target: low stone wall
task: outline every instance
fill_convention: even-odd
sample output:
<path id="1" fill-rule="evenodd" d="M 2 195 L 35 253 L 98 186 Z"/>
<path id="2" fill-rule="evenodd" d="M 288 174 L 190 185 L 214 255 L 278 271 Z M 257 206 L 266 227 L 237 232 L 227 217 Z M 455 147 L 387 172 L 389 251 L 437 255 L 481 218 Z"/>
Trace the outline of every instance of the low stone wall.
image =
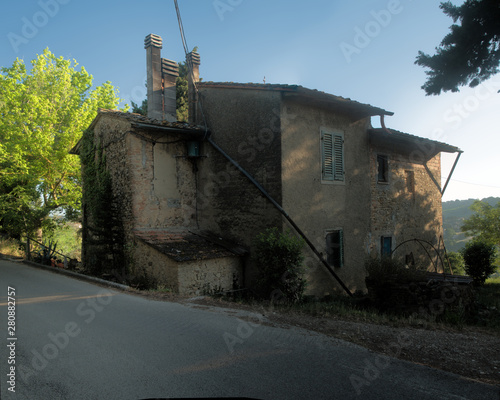
<path id="1" fill-rule="evenodd" d="M 180 294 L 191 295 L 198 295 L 205 292 L 227 290 L 233 289 L 233 283 L 242 284 L 243 270 L 241 257 L 224 257 L 187 261 L 176 261 L 140 240 L 135 241 L 133 256 L 133 269 L 132 274 L 153 283 L 157 287 L 166 288 Z"/>
<path id="2" fill-rule="evenodd" d="M 242 284 L 243 271 L 240 257 L 226 257 L 178 263 L 178 276 L 179 292 L 184 294 L 197 295 L 205 293 L 225 291 L 233 289 L 233 286 Z"/>
<path id="3" fill-rule="evenodd" d="M 382 310 L 407 314 L 420 313 L 424 312 L 428 314 L 436 316 L 442 314 L 447 310 L 455 310 L 459 309 L 468 312 L 472 307 L 474 300 L 474 293 L 471 284 L 462 283 L 458 283 L 448 280 L 439 280 L 431 279 L 404 283 L 388 280 L 385 282 L 376 284 L 368 279 L 366 281 L 369 297 L 373 304 Z"/>

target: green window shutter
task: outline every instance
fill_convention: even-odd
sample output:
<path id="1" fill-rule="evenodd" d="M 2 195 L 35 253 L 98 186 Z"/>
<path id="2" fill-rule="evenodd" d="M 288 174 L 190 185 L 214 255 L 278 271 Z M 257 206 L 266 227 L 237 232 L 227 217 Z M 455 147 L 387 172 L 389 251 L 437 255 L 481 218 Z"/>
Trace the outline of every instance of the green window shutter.
<path id="1" fill-rule="evenodd" d="M 342 133 L 333 133 L 322 131 L 321 133 L 322 179 L 328 181 L 344 181 L 344 139 Z"/>
<path id="2" fill-rule="evenodd" d="M 343 145 L 344 141 L 342 135 L 334 135 L 333 149 L 334 161 L 334 181 L 344 181 L 344 152 Z"/>
<path id="3" fill-rule="evenodd" d="M 332 133 L 322 132 L 322 180 L 334 180 L 334 157 L 333 152 L 334 146 Z"/>

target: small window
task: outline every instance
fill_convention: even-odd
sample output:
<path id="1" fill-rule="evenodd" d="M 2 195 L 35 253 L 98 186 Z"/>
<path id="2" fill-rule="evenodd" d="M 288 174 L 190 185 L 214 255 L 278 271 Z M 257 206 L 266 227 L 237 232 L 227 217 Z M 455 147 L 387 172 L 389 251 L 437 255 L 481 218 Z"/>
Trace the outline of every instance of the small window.
<path id="1" fill-rule="evenodd" d="M 338 268 L 343 266 L 344 262 L 343 230 L 335 230 L 327 233 L 326 238 L 326 243 L 327 261 L 330 266 Z"/>
<path id="2" fill-rule="evenodd" d="M 389 181 L 389 172 L 388 157 L 384 155 L 377 155 L 378 173 L 378 182 L 381 183 L 388 183 Z"/>
<path id="3" fill-rule="evenodd" d="M 392 237 L 390 236 L 382 236 L 381 239 L 381 255 L 382 257 L 386 256 L 390 256 L 392 252 Z"/>
<path id="4" fill-rule="evenodd" d="M 344 180 L 344 139 L 342 133 L 334 133 L 323 131 L 321 131 L 321 145 L 322 167 L 322 181 L 343 182 Z"/>

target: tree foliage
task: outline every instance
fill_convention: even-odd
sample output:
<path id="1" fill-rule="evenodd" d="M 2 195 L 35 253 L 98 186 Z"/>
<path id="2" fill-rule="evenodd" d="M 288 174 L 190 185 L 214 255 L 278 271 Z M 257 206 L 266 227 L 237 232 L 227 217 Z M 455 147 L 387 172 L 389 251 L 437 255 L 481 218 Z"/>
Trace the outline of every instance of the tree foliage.
<path id="1" fill-rule="evenodd" d="M 179 75 L 176 80 L 176 116 L 178 121 L 188 122 L 188 110 L 189 112 L 188 103 L 188 74 L 189 72 L 187 64 L 184 62 L 179 62 Z"/>
<path id="2" fill-rule="evenodd" d="M 474 214 L 469 218 L 464 220 L 462 227 L 462 231 L 466 232 L 478 239 L 486 242 L 492 244 L 500 245 L 500 202 L 493 206 L 484 201 L 476 200 L 470 207 Z"/>
<path id="3" fill-rule="evenodd" d="M 176 117 L 178 121 L 187 122 L 188 120 L 188 73 L 189 73 L 187 64 L 184 62 L 178 62 L 179 70 L 179 75 L 176 79 Z M 147 116 L 147 99 L 144 99 L 140 106 L 134 102 L 131 102 L 132 108 L 132 112 Z"/>
<path id="4" fill-rule="evenodd" d="M 448 259 L 449 261 L 454 275 L 464 275 L 465 273 L 465 266 L 463 256 L 464 255 L 460 252 L 451 252 L 449 253 L 448 254 Z M 447 270 L 444 271 L 448 272 Z"/>
<path id="5" fill-rule="evenodd" d="M 467 274 L 472 277 L 476 285 L 482 285 L 485 281 L 495 270 L 493 263 L 495 258 L 496 250 L 495 245 L 479 240 L 475 240 L 466 244 L 466 245 L 463 251 L 463 257 Z"/>
<path id="6" fill-rule="evenodd" d="M 306 282 L 302 277 L 304 271 L 302 266 L 304 258 L 302 251 L 305 242 L 289 233 L 282 233 L 276 228 L 270 228 L 258 235 L 255 240 L 255 249 L 253 257 L 259 272 L 256 284 L 256 288 L 260 297 L 273 300 L 283 300 L 289 302 L 298 302 L 302 300 L 305 289 Z"/>
<path id="7" fill-rule="evenodd" d="M 0 81 L 0 229 L 6 231 L 15 236 L 25 233 L 31 233 L 42 226 L 52 211 L 59 210 L 79 210 L 81 199 L 80 163 L 78 157 L 68 154 L 69 150 L 74 146 L 96 115 L 98 108 L 116 108 L 120 100 L 117 96 L 117 90 L 108 82 L 96 87 L 92 88 L 93 77 L 82 67 L 78 69 L 77 61 L 57 57 L 46 49 L 32 61 L 29 72 L 23 60 L 16 59 L 11 68 L 1 67 Z"/>
<path id="8" fill-rule="evenodd" d="M 500 61 L 500 3 L 496 0 L 467 0 L 460 6 L 455 6 L 449 1 L 440 3 L 440 7 L 444 13 L 453 19 L 453 24 L 450 28 L 450 32 L 445 36 L 437 49 L 435 54 L 431 56 L 419 50 L 415 64 L 428 68 L 426 72 L 428 79 L 422 87 L 428 95 L 438 95 L 443 91 L 457 92 L 459 86 L 467 86 L 474 87 L 497 73 Z"/>

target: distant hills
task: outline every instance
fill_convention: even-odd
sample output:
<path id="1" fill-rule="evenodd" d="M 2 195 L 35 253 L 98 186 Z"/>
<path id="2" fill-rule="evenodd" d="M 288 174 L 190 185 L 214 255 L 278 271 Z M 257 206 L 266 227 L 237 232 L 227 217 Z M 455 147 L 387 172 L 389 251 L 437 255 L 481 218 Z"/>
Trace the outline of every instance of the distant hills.
<path id="1" fill-rule="evenodd" d="M 470 210 L 470 206 L 478 199 L 469 199 L 467 200 L 457 200 L 444 202 L 442 203 L 443 217 L 444 241 L 448 252 L 457 251 L 464 247 L 465 243 L 470 239 L 465 234 L 461 232 L 461 227 L 465 218 L 469 217 L 474 213 Z M 494 205 L 500 202 L 500 198 L 495 197 L 481 199 L 491 205 Z"/>

